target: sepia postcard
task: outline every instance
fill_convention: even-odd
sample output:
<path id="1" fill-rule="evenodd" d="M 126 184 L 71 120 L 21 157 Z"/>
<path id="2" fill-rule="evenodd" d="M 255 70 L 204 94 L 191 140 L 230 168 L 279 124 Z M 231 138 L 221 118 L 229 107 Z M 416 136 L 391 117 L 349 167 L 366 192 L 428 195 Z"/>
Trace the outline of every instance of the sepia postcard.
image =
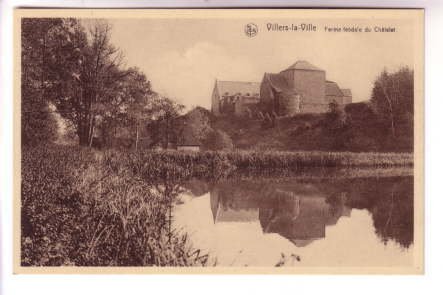
<path id="1" fill-rule="evenodd" d="M 423 130 L 424 12 L 420 9 L 105 9 L 16 9 L 14 19 L 15 144 L 14 249 L 14 271 L 18 274 L 67 273 L 162 273 L 241 274 L 246 273 L 281 274 L 422 274 L 424 270 Z"/>

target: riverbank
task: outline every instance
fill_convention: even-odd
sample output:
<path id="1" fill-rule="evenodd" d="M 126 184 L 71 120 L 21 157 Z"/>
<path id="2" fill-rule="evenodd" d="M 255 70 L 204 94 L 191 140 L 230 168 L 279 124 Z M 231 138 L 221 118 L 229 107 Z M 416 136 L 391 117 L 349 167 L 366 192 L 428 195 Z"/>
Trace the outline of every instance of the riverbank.
<path id="1" fill-rule="evenodd" d="M 281 173 L 277 175 L 305 172 L 304 179 L 309 169 L 340 170 L 344 177 L 357 170 L 367 176 L 368 170 L 377 171 L 410 169 L 413 165 L 413 154 L 386 153 L 272 152 L 233 151 L 229 152 L 198 152 L 152 151 L 129 152 L 113 150 L 102 151 L 74 146 L 51 145 L 42 147 L 24 148 L 22 152 L 21 213 L 21 265 L 26 266 L 52 266 L 67 265 L 90 266 L 197 266 L 212 265 L 207 255 L 192 245 L 186 233 L 174 231 L 171 227 L 171 209 L 180 190 L 180 182 L 195 177 L 215 181 L 220 178 L 240 178 L 250 173 Z M 330 177 L 336 177 L 335 171 Z"/>
<path id="2" fill-rule="evenodd" d="M 77 147 L 55 146 L 25 149 L 22 152 L 21 213 L 21 266 L 28 266 L 205 266 L 209 257 L 193 247 L 186 234 L 172 230 L 170 226 L 170 211 L 175 197 L 173 190 L 161 185 L 156 188 L 126 171 L 113 172 L 104 163 L 103 153 Z"/>
<path id="3" fill-rule="evenodd" d="M 114 151 L 104 152 L 106 165 L 116 171 L 123 168 L 129 170 L 145 179 L 166 178 L 179 178 L 198 177 L 213 178 L 224 177 L 239 171 L 282 171 L 295 172 L 309 168 L 380 168 L 403 167 L 413 167 L 413 153 L 364 153 L 311 151 L 283 152 L 273 151 L 269 152 L 249 151 L 215 151 L 193 152 L 163 151 L 148 151 L 125 153 Z"/>

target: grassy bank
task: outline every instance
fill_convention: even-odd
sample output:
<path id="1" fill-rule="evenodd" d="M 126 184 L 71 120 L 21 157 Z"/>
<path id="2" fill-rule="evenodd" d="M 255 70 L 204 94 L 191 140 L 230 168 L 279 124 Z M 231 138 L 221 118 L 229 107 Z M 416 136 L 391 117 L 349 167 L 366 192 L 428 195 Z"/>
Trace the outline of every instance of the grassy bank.
<path id="1" fill-rule="evenodd" d="M 51 266 L 68 265 L 91 266 L 182 266 L 205 265 L 208 257 L 192 247 L 186 235 L 171 230 L 169 214 L 175 193 L 166 187 L 158 186 L 156 190 L 145 182 L 122 170 L 116 173 L 104 165 L 103 154 L 86 149 L 68 147 L 52 146 L 47 148 L 24 149 L 22 154 L 21 243 L 21 265 L 26 266 Z"/>
<path id="2" fill-rule="evenodd" d="M 298 171 L 303 169 L 319 167 L 351 168 L 362 167 L 380 168 L 397 167 L 413 167 L 413 155 L 409 153 L 361 153 L 339 152 L 279 152 L 275 151 L 269 152 L 245 151 L 213 152 L 209 151 L 203 152 L 191 152 L 161 151 L 157 152 L 151 151 L 145 151 L 137 153 L 122 153 L 108 150 L 105 154 L 105 162 L 111 170 L 117 172 L 123 169 L 140 176 L 145 179 L 188 177 L 206 177 L 215 178 L 225 176 L 240 171 L 264 170 L 291 171 Z"/>
<path id="3" fill-rule="evenodd" d="M 186 234 L 171 230 L 171 209 L 175 197 L 179 192 L 179 181 L 164 181 L 197 177 L 215 179 L 232 175 L 237 177 L 246 171 L 250 173 L 271 171 L 286 172 L 298 172 L 315 167 L 344 169 L 351 168 L 363 168 L 376 169 L 412 167 L 414 158 L 410 154 L 344 153 L 314 152 L 257 152 L 247 151 L 186 153 L 173 151 L 159 151 L 124 152 L 113 150 L 99 151 L 83 148 L 51 145 L 47 147 L 25 148 L 22 153 L 21 259 L 24 266 L 46 266 L 69 265 L 92 266 L 189 266 L 208 264 L 208 257 L 192 246 Z"/>

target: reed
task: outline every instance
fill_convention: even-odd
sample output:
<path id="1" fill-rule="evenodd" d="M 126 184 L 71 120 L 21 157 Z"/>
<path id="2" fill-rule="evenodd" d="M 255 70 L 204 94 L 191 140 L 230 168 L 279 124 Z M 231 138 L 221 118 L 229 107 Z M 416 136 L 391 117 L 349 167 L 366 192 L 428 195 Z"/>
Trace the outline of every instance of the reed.
<path id="1" fill-rule="evenodd" d="M 118 173 L 109 170 L 103 163 L 103 153 L 87 149 L 52 146 L 48 148 L 39 148 L 25 149 L 22 154 L 21 215 L 21 265 L 26 266 L 58 266 L 62 265 L 77 266 L 205 266 L 209 257 L 193 247 L 186 233 L 177 232 L 171 226 L 171 210 L 175 195 L 173 190 L 167 189 L 160 184 L 155 187 L 122 171 Z"/>
<path id="2" fill-rule="evenodd" d="M 279 171 L 297 171 L 309 168 L 360 168 L 364 167 L 368 168 L 413 167 L 413 155 L 409 153 L 367 153 L 304 151 L 294 152 L 284 152 L 274 151 L 270 152 L 244 151 L 238 151 L 215 151 L 193 152 L 161 151 L 151 151 L 124 153 L 109 151 L 105 153 L 105 162 L 113 171 L 126 170 L 145 179 L 158 179 L 195 177 L 216 178 L 234 173 L 238 171 L 270 170 Z"/>
<path id="3" fill-rule="evenodd" d="M 171 207 L 178 192 L 167 184 L 193 177 L 216 179 L 245 172 L 265 171 L 292 172 L 319 167 L 326 168 L 374 168 L 413 167 L 413 154 L 402 153 L 301 152 L 215 151 L 192 152 L 158 151 L 125 152 L 113 150 L 101 151 L 85 148 L 52 145 L 47 147 L 25 148 L 22 153 L 21 212 L 21 263 L 25 266 L 46 266 L 69 265 L 96 266 L 188 266 L 208 264 L 208 256 L 193 247 L 186 234 L 175 231 L 171 228 Z"/>

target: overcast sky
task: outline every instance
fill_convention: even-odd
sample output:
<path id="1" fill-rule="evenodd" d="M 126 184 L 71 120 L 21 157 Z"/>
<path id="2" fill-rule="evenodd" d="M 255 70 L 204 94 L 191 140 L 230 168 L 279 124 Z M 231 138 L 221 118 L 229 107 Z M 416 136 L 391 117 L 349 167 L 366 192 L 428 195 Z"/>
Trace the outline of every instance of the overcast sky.
<path id="1" fill-rule="evenodd" d="M 265 72 L 278 72 L 286 68 L 298 60 L 306 60 L 325 70 L 327 79 L 336 81 L 341 88 L 350 88 L 353 93 L 353 101 L 360 101 L 369 99 L 373 81 L 381 70 L 385 67 L 390 70 L 407 65 L 411 67 L 414 63 L 413 41 L 410 25 L 403 21 L 389 21 L 385 23 L 396 27 L 396 33 L 324 33 L 324 26 L 342 26 L 344 22 L 323 20 L 311 22 L 317 25 L 317 32 L 268 32 L 265 25 L 273 20 L 256 19 L 238 20 L 234 19 L 226 20 L 208 19 L 204 20 L 180 19 L 158 19 L 154 20 L 140 19 L 114 19 L 109 21 L 113 25 L 112 42 L 123 50 L 128 66 L 137 66 L 144 72 L 152 83 L 154 90 L 175 99 L 189 107 L 200 105 L 210 109 L 211 94 L 215 79 L 224 80 L 255 81 L 260 82 Z M 257 23 L 259 30 L 258 34 L 251 39 L 244 34 L 244 25 L 250 22 Z M 367 25 L 383 24 L 383 20 L 372 24 L 357 20 L 345 23 L 363 27 Z M 292 24 L 291 20 L 278 20 L 279 24 Z M 298 18 L 297 23 L 304 22 Z"/>

